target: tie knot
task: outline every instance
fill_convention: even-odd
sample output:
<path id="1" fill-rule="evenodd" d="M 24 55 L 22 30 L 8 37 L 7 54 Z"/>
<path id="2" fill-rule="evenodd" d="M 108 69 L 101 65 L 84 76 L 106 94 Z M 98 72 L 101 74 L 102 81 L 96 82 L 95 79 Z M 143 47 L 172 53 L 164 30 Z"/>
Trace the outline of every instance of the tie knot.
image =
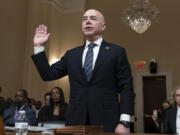
<path id="1" fill-rule="evenodd" d="M 93 48 L 97 45 L 95 43 L 91 43 L 87 46 L 90 48 Z"/>

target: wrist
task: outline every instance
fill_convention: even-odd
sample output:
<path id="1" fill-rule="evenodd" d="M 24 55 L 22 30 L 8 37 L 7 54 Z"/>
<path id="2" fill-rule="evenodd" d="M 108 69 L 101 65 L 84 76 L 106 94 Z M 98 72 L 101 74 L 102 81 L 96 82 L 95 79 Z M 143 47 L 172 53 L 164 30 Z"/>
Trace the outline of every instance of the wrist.
<path id="1" fill-rule="evenodd" d="M 124 127 L 129 128 L 130 126 L 130 122 L 126 121 L 119 121 L 118 125 L 119 124 L 122 124 Z"/>
<path id="2" fill-rule="evenodd" d="M 46 48 L 42 45 L 38 46 L 34 46 L 34 54 L 37 54 L 44 51 L 45 49 Z"/>

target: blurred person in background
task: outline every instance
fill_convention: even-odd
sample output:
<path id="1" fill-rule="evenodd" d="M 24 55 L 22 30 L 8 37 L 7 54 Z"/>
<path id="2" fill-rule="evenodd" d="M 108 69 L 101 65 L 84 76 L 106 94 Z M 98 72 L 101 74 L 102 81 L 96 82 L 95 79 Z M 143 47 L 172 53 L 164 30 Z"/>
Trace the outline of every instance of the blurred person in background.
<path id="1" fill-rule="evenodd" d="M 59 87 L 55 87 L 51 90 L 50 95 L 51 93 L 50 102 L 49 106 L 45 106 L 42 111 L 39 112 L 38 117 L 38 122 L 44 122 L 51 121 L 49 122 L 56 121 L 65 121 L 66 119 L 65 114 L 66 116 L 67 103 L 65 103 L 64 94 L 61 88 Z"/>
<path id="2" fill-rule="evenodd" d="M 44 98 L 44 102 L 45 106 L 49 106 L 50 101 L 51 93 L 47 92 L 49 93 L 45 93 Z"/>
<path id="3" fill-rule="evenodd" d="M 41 109 L 42 105 L 42 102 L 38 100 L 38 101 L 35 102 L 35 106 L 36 116 L 36 120 L 38 118 L 38 114 Z"/>
<path id="4" fill-rule="evenodd" d="M 170 109 L 165 112 L 163 120 L 163 133 L 174 134 L 180 134 L 180 86 L 179 86 L 175 88 L 174 91 L 173 96 L 174 102 L 174 106 Z"/>
<path id="5" fill-rule="evenodd" d="M 166 111 L 171 108 L 171 105 L 169 101 L 168 100 L 164 100 L 166 101 L 163 101 L 162 105 L 162 109 L 156 110 L 157 113 L 153 113 L 152 118 L 154 124 L 154 128 L 156 132 L 156 133 L 160 133 L 163 132 L 163 122 L 164 116 Z"/>
<path id="6" fill-rule="evenodd" d="M 35 112 L 32 108 L 27 105 L 26 106 L 27 97 L 28 99 L 28 94 L 26 90 L 24 89 L 21 89 L 17 90 L 17 91 L 15 95 L 14 103 L 9 107 L 5 110 L 4 109 L 3 115 L 4 125 L 14 126 L 16 118 L 17 118 L 18 114 L 19 111 L 23 110 L 27 113 L 26 114 L 28 120 L 28 124 L 31 125 L 35 125 L 36 122 L 35 117 Z"/>

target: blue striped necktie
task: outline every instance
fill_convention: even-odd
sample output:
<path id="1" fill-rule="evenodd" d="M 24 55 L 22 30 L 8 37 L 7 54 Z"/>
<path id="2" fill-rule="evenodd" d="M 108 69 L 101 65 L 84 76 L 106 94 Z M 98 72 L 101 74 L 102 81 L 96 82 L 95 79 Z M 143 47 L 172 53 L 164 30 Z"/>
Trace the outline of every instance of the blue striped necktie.
<path id="1" fill-rule="evenodd" d="M 87 53 L 86 54 L 84 66 L 85 74 L 86 72 L 87 81 L 90 81 L 92 75 L 93 67 L 93 48 L 97 45 L 93 43 L 91 43 L 87 46 L 89 47 Z"/>

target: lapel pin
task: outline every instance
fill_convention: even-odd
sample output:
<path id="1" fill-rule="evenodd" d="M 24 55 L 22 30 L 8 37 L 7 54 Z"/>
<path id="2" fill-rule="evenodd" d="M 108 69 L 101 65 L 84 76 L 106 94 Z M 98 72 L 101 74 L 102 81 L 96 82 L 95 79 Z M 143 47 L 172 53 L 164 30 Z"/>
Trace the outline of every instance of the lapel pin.
<path id="1" fill-rule="evenodd" d="M 105 49 L 108 50 L 111 48 L 108 46 L 107 45 Z"/>

